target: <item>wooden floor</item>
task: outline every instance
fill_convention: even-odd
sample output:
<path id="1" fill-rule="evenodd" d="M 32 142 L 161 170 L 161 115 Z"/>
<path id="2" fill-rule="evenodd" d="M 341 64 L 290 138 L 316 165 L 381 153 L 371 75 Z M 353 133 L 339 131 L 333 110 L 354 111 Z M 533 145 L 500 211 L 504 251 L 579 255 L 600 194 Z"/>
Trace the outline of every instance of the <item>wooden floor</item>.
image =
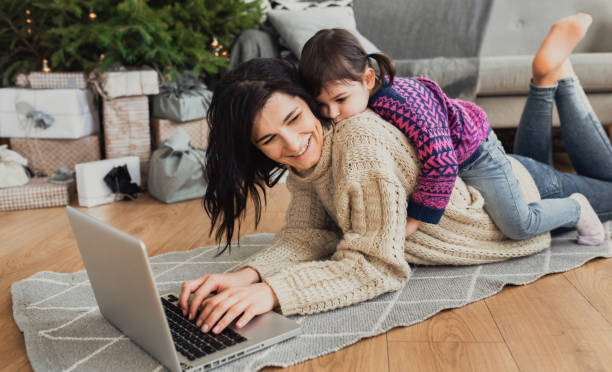
<path id="1" fill-rule="evenodd" d="M 367 339 L 334 353 L 288 368 L 289 371 L 535 371 L 612 371 L 612 259 L 598 259 L 570 272 L 547 276 L 527 286 L 505 288 L 500 294 L 458 309 L 443 312 L 422 323 L 409 327 L 395 329 L 379 336 Z M 72 272 L 83 268 L 64 208 L 51 208 L 0 214 L 0 301 L 0 369 L 4 371 L 31 370 L 25 351 L 24 340 L 13 320 L 10 284 L 42 270 Z M 162 204 L 145 195 L 133 202 L 111 204 L 82 210 L 145 241 L 150 256 L 170 251 L 179 251 L 212 244 L 212 240 L 208 237 L 209 221 L 198 200 L 169 205 Z M 282 226 L 289 195 L 284 185 L 279 185 L 269 192 L 269 206 L 263 216 L 258 232 L 275 232 Z M 248 216 L 242 234 L 254 233 L 252 216 Z"/>

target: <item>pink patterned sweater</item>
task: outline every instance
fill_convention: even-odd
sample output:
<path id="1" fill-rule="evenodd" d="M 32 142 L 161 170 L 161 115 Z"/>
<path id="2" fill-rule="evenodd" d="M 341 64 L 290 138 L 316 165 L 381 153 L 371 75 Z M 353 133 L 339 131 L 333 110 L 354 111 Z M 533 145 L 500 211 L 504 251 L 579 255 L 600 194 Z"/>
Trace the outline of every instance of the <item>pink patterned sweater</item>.
<path id="1" fill-rule="evenodd" d="M 418 175 L 417 185 L 410 198 L 408 205 L 408 216 L 428 223 L 437 224 L 442 216 L 450 198 L 459 169 L 469 164 L 480 155 L 479 146 L 488 136 L 490 129 L 486 115 L 482 109 L 473 103 L 449 98 L 434 81 L 424 78 L 401 78 L 395 77 L 392 85 L 386 84 L 374 93 L 369 101 L 369 107 L 404 133 L 416 150 L 422 166 Z"/>

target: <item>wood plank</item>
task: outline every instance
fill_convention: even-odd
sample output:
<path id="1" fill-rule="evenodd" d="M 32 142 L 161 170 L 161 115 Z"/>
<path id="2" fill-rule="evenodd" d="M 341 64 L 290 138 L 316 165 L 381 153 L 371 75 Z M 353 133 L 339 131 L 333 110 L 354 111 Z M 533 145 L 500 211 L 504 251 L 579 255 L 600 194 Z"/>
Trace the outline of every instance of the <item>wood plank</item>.
<path id="1" fill-rule="evenodd" d="M 503 342 L 501 335 L 483 300 L 481 300 L 460 308 L 444 311 L 431 318 L 408 327 L 396 328 L 388 332 L 388 341 L 401 341 L 446 342 Z"/>
<path id="2" fill-rule="evenodd" d="M 460 371 L 481 371 L 485 372 L 496 371 L 519 371 L 509 351 L 504 343 L 438 342 L 400 342 L 394 341 L 389 343 L 389 372 L 416 371 L 438 372 L 447 371 L 451 372 Z"/>
<path id="3" fill-rule="evenodd" d="M 574 270 L 564 273 L 564 276 L 572 283 L 597 311 L 599 311 L 609 324 L 612 324 L 612 260 L 608 259 L 597 259 L 586 264 L 578 270 Z"/>
<path id="4" fill-rule="evenodd" d="M 567 280 L 563 275 L 549 275 L 528 286 L 506 288 L 501 293 L 485 300 L 518 366 L 521 371 L 584 371 L 607 370 L 612 363 L 612 327 Z"/>
<path id="5" fill-rule="evenodd" d="M 284 372 L 326 372 L 379 371 L 389 371 L 387 355 L 387 343 L 386 334 L 364 339 L 357 343 L 332 353 L 284 369 L 280 368 L 264 368 L 262 372 L 277 372 L 282 370 Z"/>

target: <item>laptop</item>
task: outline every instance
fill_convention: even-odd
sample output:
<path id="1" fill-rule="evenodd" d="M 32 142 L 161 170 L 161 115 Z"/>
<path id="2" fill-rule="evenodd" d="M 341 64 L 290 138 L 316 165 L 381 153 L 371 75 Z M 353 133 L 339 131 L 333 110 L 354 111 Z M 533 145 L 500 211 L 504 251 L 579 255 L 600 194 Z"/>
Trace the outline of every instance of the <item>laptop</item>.
<path id="1" fill-rule="evenodd" d="M 257 316 L 240 330 L 233 324 L 217 336 L 213 332 L 202 333 L 195 323 L 185 318 L 177 304 L 177 293 L 171 293 L 160 296 L 155 285 L 145 246 L 143 242 L 88 215 L 68 206 L 67 213 L 101 314 L 113 325 L 152 356 L 172 371 L 185 371 L 196 368 L 203 370 L 211 369 L 300 334 L 300 327 L 298 323 L 273 311 Z"/>

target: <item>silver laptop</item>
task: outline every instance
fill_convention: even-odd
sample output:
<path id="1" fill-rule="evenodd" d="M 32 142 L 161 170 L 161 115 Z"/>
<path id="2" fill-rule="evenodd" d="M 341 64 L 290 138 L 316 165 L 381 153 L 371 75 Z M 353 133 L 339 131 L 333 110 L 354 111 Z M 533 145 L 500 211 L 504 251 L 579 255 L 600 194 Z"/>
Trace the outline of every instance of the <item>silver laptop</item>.
<path id="1" fill-rule="evenodd" d="M 145 246 L 143 242 L 71 207 L 67 207 L 67 213 L 100 311 L 107 320 L 142 348 L 172 371 L 182 371 L 196 368 L 205 370 L 213 368 L 300 334 L 299 325 L 294 321 L 272 311 L 254 318 L 245 327 L 238 329 L 233 324 L 219 335 L 201 332 L 193 322 L 184 317 L 177 304 L 177 293 L 160 296 L 155 285 Z"/>

